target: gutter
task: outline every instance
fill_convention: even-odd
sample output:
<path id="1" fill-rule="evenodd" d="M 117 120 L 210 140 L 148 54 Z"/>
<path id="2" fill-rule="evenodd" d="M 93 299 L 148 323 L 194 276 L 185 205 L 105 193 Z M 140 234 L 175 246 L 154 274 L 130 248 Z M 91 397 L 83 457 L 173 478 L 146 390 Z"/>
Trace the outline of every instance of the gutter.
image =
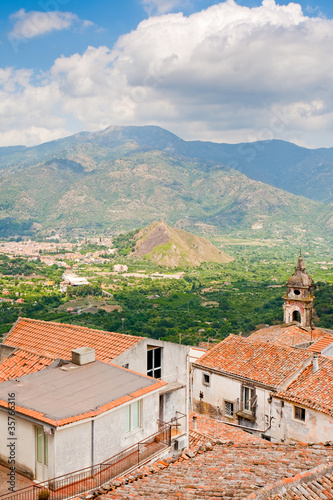
<path id="1" fill-rule="evenodd" d="M 268 427 L 265 429 L 261 429 L 249 427 L 242 425 L 232 423 L 219 420 L 218 421 L 227 425 L 251 431 L 259 432 L 264 434 L 271 428 L 272 422 L 272 420 L 276 417 L 270 417 L 270 421 Z"/>

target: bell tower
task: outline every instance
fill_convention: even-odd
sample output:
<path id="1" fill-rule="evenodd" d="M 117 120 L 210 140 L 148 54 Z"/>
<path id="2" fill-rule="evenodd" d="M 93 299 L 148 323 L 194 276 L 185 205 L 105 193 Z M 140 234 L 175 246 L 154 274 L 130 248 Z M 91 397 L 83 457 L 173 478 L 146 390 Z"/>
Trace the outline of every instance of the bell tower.
<path id="1" fill-rule="evenodd" d="M 314 295 L 312 293 L 314 286 L 312 278 L 307 274 L 301 253 L 301 251 L 295 269 L 295 271 L 292 276 L 288 279 L 287 286 L 287 294 L 283 297 L 284 301 L 283 307 L 284 311 L 284 323 L 288 324 L 294 322 L 305 328 L 310 328 L 312 324 L 313 308 Z"/>

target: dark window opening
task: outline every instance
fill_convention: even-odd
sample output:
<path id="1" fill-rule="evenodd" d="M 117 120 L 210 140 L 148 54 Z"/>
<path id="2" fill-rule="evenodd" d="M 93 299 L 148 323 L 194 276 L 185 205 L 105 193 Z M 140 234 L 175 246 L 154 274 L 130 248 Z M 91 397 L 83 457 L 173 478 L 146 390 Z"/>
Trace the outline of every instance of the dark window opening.
<path id="1" fill-rule="evenodd" d="M 199 396 L 200 399 L 203 399 L 204 396 L 202 391 L 200 391 Z"/>
<path id="2" fill-rule="evenodd" d="M 303 421 L 305 421 L 305 409 L 300 407 L 295 406 L 294 409 L 294 415 L 295 419 Z"/>
<path id="3" fill-rule="evenodd" d="M 293 310 L 293 316 L 292 314 L 293 321 L 300 322 L 301 322 L 301 317 L 300 312 L 295 310 L 294 312 Z"/>
<path id="4" fill-rule="evenodd" d="M 234 416 L 234 405 L 233 403 L 228 401 L 224 401 L 224 407 L 225 415 L 232 416 Z"/>
<path id="5" fill-rule="evenodd" d="M 294 290 L 294 294 L 298 296 L 298 294 L 299 296 L 301 292 L 298 290 Z"/>
<path id="6" fill-rule="evenodd" d="M 159 346 L 158 348 L 152 348 L 148 349 L 147 354 L 147 375 L 156 378 L 160 379 L 162 375 L 161 372 L 161 366 L 162 350 Z"/>
<path id="7" fill-rule="evenodd" d="M 203 384 L 209 386 L 210 384 L 210 375 L 206 374 L 203 374 Z"/>

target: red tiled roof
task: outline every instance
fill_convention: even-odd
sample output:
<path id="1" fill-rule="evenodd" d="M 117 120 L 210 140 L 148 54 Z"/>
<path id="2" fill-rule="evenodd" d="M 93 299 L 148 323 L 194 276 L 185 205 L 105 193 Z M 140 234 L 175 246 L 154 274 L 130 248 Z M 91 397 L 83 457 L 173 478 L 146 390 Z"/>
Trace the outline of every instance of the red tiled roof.
<path id="1" fill-rule="evenodd" d="M 0 383 L 5 381 L 35 372 L 40 370 L 48 366 L 53 362 L 55 358 L 48 357 L 37 354 L 30 351 L 21 349 L 17 349 L 8 357 L 4 359 L 0 366 Z"/>
<path id="2" fill-rule="evenodd" d="M 307 342 L 315 341 L 325 336 L 330 335 L 325 332 L 317 328 L 316 328 L 310 332 L 296 325 L 276 325 L 261 329 L 252 333 L 248 338 L 252 340 L 256 340 L 262 342 L 269 342 L 283 346 L 293 346 Z M 333 336 L 331 336 L 332 340 L 333 342 Z"/>
<path id="3" fill-rule="evenodd" d="M 313 352 L 320 353 L 327 347 L 331 344 L 333 343 L 333 336 L 329 335 L 326 336 L 320 339 L 316 342 L 310 346 L 309 346 L 307 350 Z"/>
<path id="4" fill-rule="evenodd" d="M 294 349 L 289 347 L 283 347 L 270 343 L 264 343 L 233 335 L 230 336 L 211 349 L 196 361 L 195 365 L 214 369 L 233 375 L 244 377 L 251 380 L 259 382 L 272 387 L 277 387 L 296 371 L 301 368 L 303 362 L 310 357 L 310 353 L 305 350 Z"/>
<path id="5" fill-rule="evenodd" d="M 320 356 L 319 357 L 319 370 L 313 373 L 313 367 L 312 363 L 304 369 L 298 377 L 290 384 L 286 390 L 278 393 L 276 396 L 289 401 L 295 402 L 313 409 L 318 410 L 333 417 L 333 360 Z"/>
<path id="6" fill-rule="evenodd" d="M 29 350 L 44 356 L 55 358 L 71 359 L 71 350 L 80 347 L 91 347 L 95 349 L 95 355 L 97 360 L 106 362 L 113 359 L 143 339 L 143 337 L 139 337 L 93 329 L 79 326 L 24 318 L 19 318 L 2 344 Z"/>

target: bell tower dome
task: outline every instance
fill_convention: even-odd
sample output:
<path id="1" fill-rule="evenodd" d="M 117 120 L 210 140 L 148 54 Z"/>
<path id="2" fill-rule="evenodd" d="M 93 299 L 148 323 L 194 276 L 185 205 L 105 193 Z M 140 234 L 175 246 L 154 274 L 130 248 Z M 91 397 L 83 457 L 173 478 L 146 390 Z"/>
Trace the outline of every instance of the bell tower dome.
<path id="1" fill-rule="evenodd" d="M 300 252 L 295 270 L 292 276 L 288 279 L 287 286 L 287 294 L 283 297 L 284 301 L 284 323 L 289 324 L 287 323 L 297 322 L 303 327 L 310 328 L 312 324 L 314 296 L 312 292 L 314 287 L 313 281 L 306 271 L 302 256 Z"/>

